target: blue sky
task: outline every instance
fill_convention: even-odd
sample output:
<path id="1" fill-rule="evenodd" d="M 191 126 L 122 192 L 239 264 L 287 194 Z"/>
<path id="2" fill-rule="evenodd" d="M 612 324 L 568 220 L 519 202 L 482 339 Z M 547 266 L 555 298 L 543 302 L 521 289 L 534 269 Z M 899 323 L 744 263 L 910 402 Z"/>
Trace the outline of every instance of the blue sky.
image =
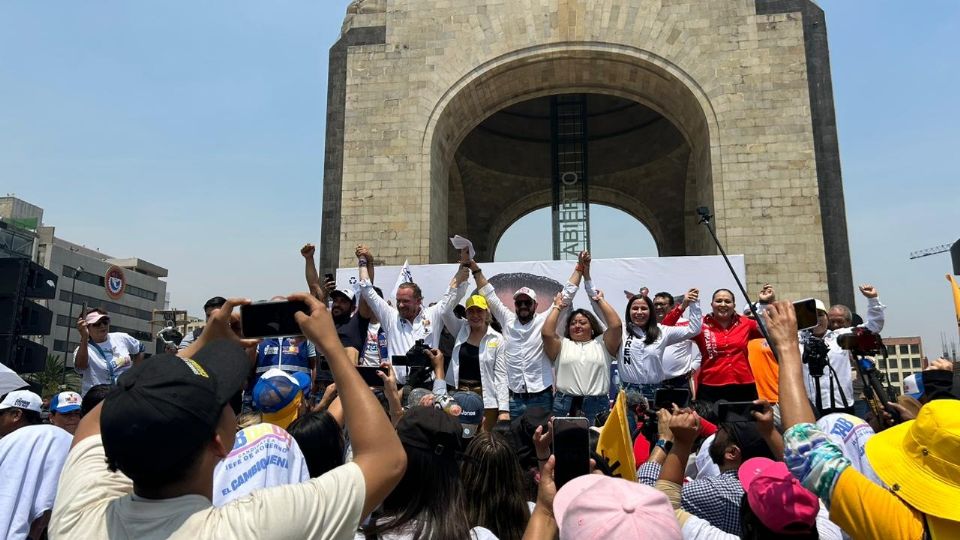
<path id="1" fill-rule="evenodd" d="M 299 244 L 318 240 L 323 160 L 327 51 L 337 37 L 348 0 L 259 2 L 237 1 L 139 3 L 123 2 L 54 3 L 8 0 L 0 4 L 0 190 L 45 208 L 45 219 L 63 238 L 119 256 L 138 256 L 169 268 L 173 304 L 199 314 L 203 301 L 214 293 L 262 298 L 302 287 Z M 948 254 L 909 261 L 908 252 L 956 240 L 960 186 L 954 160 L 960 149 L 960 113 L 953 97 L 960 80 L 960 2 L 932 0 L 908 6 L 896 0 L 821 0 L 827 17 L 855 281 L 876 283 L 888 308 L 887 335 L 922 335 L 928 355 L 940 353 L 940 333 L 958 339 L 945 275 L 950 269 Z M 593 212 L 593 246 L 596 257 L 654 255 L 648 232 L 628 217 L 600 209 Z M 522 249 L 517 238 L 542 238 L 543 258 L 549 257 L 549 216 L 541 210 L 515 224 L 498 249 L 498 260 L 530 259 L 529 240 Z M 639 238 L 624 247 L 622 237 Z"/>

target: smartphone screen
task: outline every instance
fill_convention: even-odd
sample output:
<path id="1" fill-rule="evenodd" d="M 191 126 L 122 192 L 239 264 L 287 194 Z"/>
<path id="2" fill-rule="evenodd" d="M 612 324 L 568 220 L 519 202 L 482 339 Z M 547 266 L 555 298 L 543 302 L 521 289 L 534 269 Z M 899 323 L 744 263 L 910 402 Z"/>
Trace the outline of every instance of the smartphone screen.
<path id="1" fill-rule="evenodd" d="M 690 390 L 683 388 L 661 388 L 655 391 L 654 398 L 654 408 L 659 409 L 661 408 L 672 409 L 672 405 L 675 404 L 681 408 L 687 407 L 690 399 Z"/>
<path id="2" fill-rule="evenodd" d="M 379 366 L 357 366 L 358 371 L 367 386 L 374 387 L 384 387 L 384 382 L 377 374 L 377 372 L 387 373 L 387 369 Z"/>
<path id="3" fill-rule="evenodd" d="M 332 273 L 325 273 L 324 276 L 326 281 L 335 281 L 335 279 Z"/>
<path id="4" fill-rule="evenodd" d="M 809 299 L 801 300 L 793 303 L 796 314 L 798 330 L 802 330 L 815 327 L 818 323 L 818 319 L 815 300 L 811 298 Z"/>
<path id="5" fill-rule="evenodd" d="M 588 422 L 585 417 L 554 417 L 553 422 L 553 452 L 556 458 L 555 481 L 558 488 L 563 486 L 566 482 L 580 476 L 589 474 L 589 445 Z"/>
<path id="6" fill-rule="evenodd" d="M 302 331 L 296 321 L 294 315 L 298 311 L 309 314 L 309 307 L 302 301 L 278 301 L 276 302 L 264 302 L 240 306 L 240 316 L 243 335 L 247 338 L 290 336 L 302 335 Z"/>
<path id="7" fill-rule="evenodd" d="M 752 421 L 756 421 L 751 412 L 762 410 L 762 406 L 757 405 L 750 401 L 742 402 L 718 402 L 717 405 L 718 416 L 721 423 Z"/>

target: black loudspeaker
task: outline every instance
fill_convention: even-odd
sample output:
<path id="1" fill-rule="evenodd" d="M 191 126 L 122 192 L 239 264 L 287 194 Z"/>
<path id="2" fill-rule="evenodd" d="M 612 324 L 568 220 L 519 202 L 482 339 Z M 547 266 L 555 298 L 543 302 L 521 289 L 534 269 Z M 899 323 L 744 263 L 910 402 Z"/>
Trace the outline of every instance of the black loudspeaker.
<path id="1" fill-rule="evenodd" d="M 959 240 L 953 244 L 950 251 L 952 260 L 953 272 L 954 275 L 960 275 L 960 240 Z"/>
<path id="2" fill-rule="evenodd" d="M 49 299 L 55 298 L 58 277 L 55 273 L 27 259 L 19 258 L 0 258 L 0 296 L 17 296 L 21 294 L 26 298 Z"/>
<path id="3" fill-rule="evenodd" d="M 47 348 L 41 345 L 17 336 L 0 335 L 0 362 L 19 373 L 30 373 L 43 371 L 46 363 Z"/>
<path id="4" fill-rule="evenodd" d="M 52 320 L 52 311 L 32 301 L 13 297 L 0 297 L 0 335 L 6 334 L 31 335 L 47 335 L 51 332 Z"/>

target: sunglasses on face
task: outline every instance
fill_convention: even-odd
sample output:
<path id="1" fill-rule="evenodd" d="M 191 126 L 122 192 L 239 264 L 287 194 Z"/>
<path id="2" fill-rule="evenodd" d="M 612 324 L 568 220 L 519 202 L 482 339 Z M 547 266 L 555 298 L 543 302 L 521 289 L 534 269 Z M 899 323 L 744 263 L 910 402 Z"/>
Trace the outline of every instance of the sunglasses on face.
<path id="1" fill-rule="evenodd" d="M 528 307 L 533 305 L 533 301 L 531 300 L 515 300 L 515 305 L 518 306 L 526 306 Z"/>
<path id="2" fill-rule="evenodd" d="M 109 320 L 107 319 L 101 319 L 101 320 L 95 323 L 88 325 L 88 327 L 93 328 L 97 328 L 104 327 L 109 325 Z"/>

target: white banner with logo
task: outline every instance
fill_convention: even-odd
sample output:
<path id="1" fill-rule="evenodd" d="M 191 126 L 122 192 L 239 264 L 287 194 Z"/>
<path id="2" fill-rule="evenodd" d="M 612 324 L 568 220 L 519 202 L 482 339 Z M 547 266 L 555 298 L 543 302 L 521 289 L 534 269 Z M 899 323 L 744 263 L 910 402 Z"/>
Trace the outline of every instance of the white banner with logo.
<path id="1" fill-rule="evenodd" d="M 650 297 L 662 291 L 679 297 L 692 287 L 698 288 L 704 312 L 709 314 L 711 294 L 717 289 L 725 288 L 734 292 L 740 312 L 745 305 L 735 281 L 721 256 L 688 256 L 680 257 L 594 259 L 591 266 L 591 277 L 595 288 L 602 290 L 608 302 L 621 314 L 626 306 L 625 290 L 635 294 L 643 287 L 648 287 Z M 479 265 L 487 278 L 494 285 L 501 300 L 509 307 L 513 306 L 512 295 L 520 287 L 529 287 L 537 293 L 538 311 L 544 311 L 552 305 L 553 297 L 568 280 L 576 265 L 576 261 L 533 261 L 518 262 L 483 263 Z M 433 264 L 429 265 L 410 265 L 408 269 L 414 281 L 421 287 L 425 305 L 437 301 L 447 289 L 458 268 L 458 264 Z M 388 295 L 401 270 L 401 266 L 384 266 L 375 268 L 375 283 Z M 357 268 L 337 269 L 337 288 L 357 284 Z M 744 282 L 745 270 L 743 255 L 732 255 L 730 260 L 740 279 Z M 581 291 L 575 299 L 574 306 L 589 308 L 589 298 Z M 470 293 L 476 288 L 475 280 L 470 276 Z"/>

